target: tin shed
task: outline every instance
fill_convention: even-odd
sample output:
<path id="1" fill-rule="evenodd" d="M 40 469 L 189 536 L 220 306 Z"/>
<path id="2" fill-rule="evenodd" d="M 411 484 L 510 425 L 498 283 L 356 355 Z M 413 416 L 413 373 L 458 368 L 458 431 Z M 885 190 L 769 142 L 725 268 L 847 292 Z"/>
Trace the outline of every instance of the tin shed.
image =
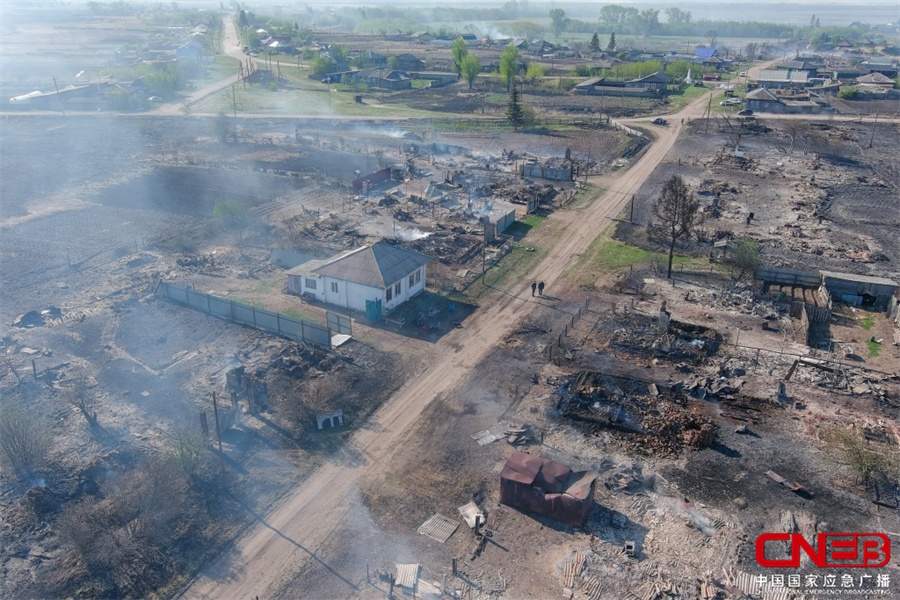
<path id="1" fill-rule="evenodd" d="M 593 471 L 583 471 L 575 472 L 569 467 L 555 461 L 517 451 L 509 458 L 500 474 L 500 503 L 546 516 L 574 526 L 583 526 L 589 516 L 593 503 L 597 474 Z"/>

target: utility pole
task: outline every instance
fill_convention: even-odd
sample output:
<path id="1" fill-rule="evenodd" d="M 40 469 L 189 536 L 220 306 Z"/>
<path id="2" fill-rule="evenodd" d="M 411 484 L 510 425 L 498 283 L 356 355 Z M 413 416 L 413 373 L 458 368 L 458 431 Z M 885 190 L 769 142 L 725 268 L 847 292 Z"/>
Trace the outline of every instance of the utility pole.
<path id="1" fill-rule="evenodd" d="M 874 120 L 873 119 L 871 134 L 869 143 L 868 148 L 872 148 L 873 146 L 875 131 L 875 126 L 877 122 L 878 113 L 876 112 Z"/>
<path id="2" fill-rule="evenodd" d="M 56 77 L 54 76 L 53 78 L 54 84 L 56 91 L 57 96 L 57 100 L 60 104 L 60 108 L 63 115 L 64 116 L 65 116 L 65 112 L 63 104 L 62 98 L 59 93 L 59 90 Z"/>
<path id="3" fill-rule="evenodd" d="M 634 208 L 635 200 L 635 195 L 633 195 L 632 198 L 631 202 L 630 215 L 630 223 L 633 223 Z"/>
<path id="4" fill-rule="evenodd" d="M 713 92 L 710 92 L 707 110 L 706 113 L 706 126 L 705 133 L 709 134 L 708 133 L 710 116 L 711 116 L 711 104 L 712 100 Z"/>
<path id="5" fill-rule="evenodd" d="M 235 87 L 236 87 L 233 83 L 232 87 L 232 91 L 233 109 L 233 115 L 235 119 L 236 117 L 236 102 Z"/>
<path id="6" fill-rule="evenodd" d="M 220 428 L 218 415 L 216 393 L 213 391 L 212 396 L 214 410 L 214 414 L 216 429 L 218 444 L 218 446 L 220 453 L 223 453 L 221 438 Z"/>

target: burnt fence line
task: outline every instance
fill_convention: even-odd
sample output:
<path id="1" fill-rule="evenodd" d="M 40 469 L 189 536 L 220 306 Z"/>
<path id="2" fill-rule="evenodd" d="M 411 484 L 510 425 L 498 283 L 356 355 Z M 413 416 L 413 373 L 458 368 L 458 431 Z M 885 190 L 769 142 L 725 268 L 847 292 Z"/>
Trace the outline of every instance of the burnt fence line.
<path id="1" fill-rule="evenodd" d="M 155 291 L 169 300 L 218 318 L 239 324 L 248 326 L 295 341 L 308 342 L 326 348 L 331 348 L 331 331 L 328 327 L 279 313 L 274 312 L 197 291 L 160 280 Z"/>
<path id="2" fill-rule="evenodd" d="M 548 346 L 548 358 L 550 362 L 554 362 L 558 367 L 561 363 L 561 358 L 565 356 L 566 351 L 563 347 L 563 337 L 568 338 L 570 333 L 574 328 L 576 322 L 588 311 L 589 305 L 589 299 L 586 299 L 578 308 L 575 313 L 570 315 L 569 320 L 564 324 L 563 332 L 557 335 L 556 339 L 552 340 Z"/>

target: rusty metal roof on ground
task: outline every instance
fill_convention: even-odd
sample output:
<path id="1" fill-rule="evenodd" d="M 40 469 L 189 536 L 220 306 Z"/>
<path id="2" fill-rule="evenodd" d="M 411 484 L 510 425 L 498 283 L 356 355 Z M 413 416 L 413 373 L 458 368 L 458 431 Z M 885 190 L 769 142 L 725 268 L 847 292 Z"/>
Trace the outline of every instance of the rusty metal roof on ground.
<path id="1" fill-rule="evenodd" d="M 436 513 L 427 519 L 417 530 L 419 534 L 429 537 L 441 543 L 446 542 L 453 534 L 459 526 L 459 522 L 448 517 Z"/>
<path id="2" fill-rule="evenodd" d="M 385 288 L 404 278 L 429 262 L 432 257 L 381 242 L 371 245 L 367 245 L 339 255 L 326 261 L 312 261 L 303 264 L 289 271 L 290 274 L 307 274 L 311 273 L 378 288 Z"/>
<path id="3" fill-rule="evenodd" d="M 572 469 L 555 461 L 516 451 L 508 460 L 501 473 L 500 478 L 530 485 L 535 485 L 550 493 L 563 493 L 566 489 L 567 482 Z"/>
<path id="4" fill-rule="evenodd" d="M 396 564 L 397 576 L 394 584 L 411 589 L 415 587 L 418 579 L 420 565 L 418 563 L 414 564 Z"/>

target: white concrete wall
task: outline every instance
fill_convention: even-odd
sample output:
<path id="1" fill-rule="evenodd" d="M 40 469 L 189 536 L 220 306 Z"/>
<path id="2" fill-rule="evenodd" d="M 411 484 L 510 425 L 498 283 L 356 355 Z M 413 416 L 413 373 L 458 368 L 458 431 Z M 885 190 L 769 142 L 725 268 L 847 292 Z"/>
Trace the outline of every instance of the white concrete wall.
<path id="1" fill-rule="evenodd" d="M 426 277 L 426 266 L 419 268 L 420 276 L 419 281 L 413 285 L 409 286 L 409 274 L 400 280 L 401 286 L 400 294 L 394 294 L 391 300 L 387 300 L 386 289 L 374 287 L 327 277 L 316 278 L 316 289 L 312 290 L 306 287 L 305 282 L 306 277 L 299 275 L 287 275 L 287 292 L 299 295 L 309 294 L 319 301 L 341 307 L 364 311 L 366 307 L 366 301 L 382 299 L 384 310 L 388 311 L 396 307 L 425 289 Z M 332 283 L 337 283 L 337 292 L 332 292 Z M 391 282 L 392 289 L 397 282 Z"/>
<path id="2" fill-rule="evenodd" d="M 333 305 L 351 309 L 365 311 L 366 305 L 366 301 L 376 300 L 384 297 L 384 290 L 379 288 L 367 286 L 360 284 L 327 277 L 323 277 L 323 301 Z M 337 292 L 332 292 L 332 283 L 337 283 Z"/>

